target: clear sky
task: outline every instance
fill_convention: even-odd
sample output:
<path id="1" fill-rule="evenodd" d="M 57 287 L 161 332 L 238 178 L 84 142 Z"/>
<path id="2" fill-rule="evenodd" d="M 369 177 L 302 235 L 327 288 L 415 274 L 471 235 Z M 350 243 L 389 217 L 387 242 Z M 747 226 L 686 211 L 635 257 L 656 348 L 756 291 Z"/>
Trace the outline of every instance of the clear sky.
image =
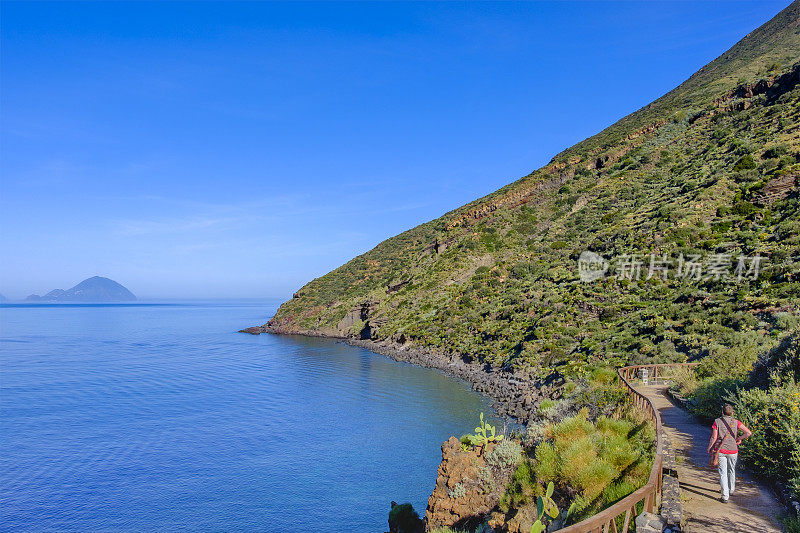
<path id="1" fill-rule="evenodd" d="M 356 3 L 32 3 L 2 2 L 0 252 L 0 291 L 11 299 L 71 286 L 94 274 L 115 279 L 143 298 L 284 297 L 310 279 L 323 274 L 391 236 L 484 195 L 548 162 L 555 154 L 665 93 L 790 3 L 765 0 L 750 2 Z"/>

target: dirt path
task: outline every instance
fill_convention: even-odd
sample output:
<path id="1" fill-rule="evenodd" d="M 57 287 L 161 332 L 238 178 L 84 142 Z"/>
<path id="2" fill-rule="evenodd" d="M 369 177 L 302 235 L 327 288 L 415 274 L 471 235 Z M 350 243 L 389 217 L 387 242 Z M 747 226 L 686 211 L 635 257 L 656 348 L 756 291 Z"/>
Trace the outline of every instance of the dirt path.
<path id="1" fill-rule="evenodd" d="M 776 516 L 782 508 L 770 490 L 757 482 L 737 467 L 737 480 L 735 492 L 728 503 L 721 503 L 717 471 L 707 468 L 708 458 L 706 451 L 711 429 L 699 423 L 694 417 L 672 403 L 665 393 L 665 386 L 637 386 L 638 391 L 649 397 L 661 413 L 665 431 L 671 438 L 677 460 L 683 510 L 686 522 L 684 532 L 689 533 L 729 533 L 736 532 L 759 533 L 779 533 L 782 529 Z"/>

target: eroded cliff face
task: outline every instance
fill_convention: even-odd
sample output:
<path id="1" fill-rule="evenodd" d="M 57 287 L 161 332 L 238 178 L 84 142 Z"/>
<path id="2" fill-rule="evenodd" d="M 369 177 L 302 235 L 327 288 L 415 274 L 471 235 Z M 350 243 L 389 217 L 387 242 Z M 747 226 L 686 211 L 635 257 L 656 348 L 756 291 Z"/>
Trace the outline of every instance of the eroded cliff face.
<path id="1" fill-rule="evenodd" d="M 448 527 L 459 530 L 472 530 L 481 524 L 487 524 L 494 532 L 528 533 L 537 518 L 535 505 L 512 510 L 508 513 L 502 511 L 499 504 L 515 468 L 513 464 L 500 469 L 489 458 L 499 444 L 491 443 L 480 449 L 463 450 L 458 439 L 452 437 L 442 445 L 442 461 L 438 469 L 436 484 L 433 492 L 429 498 L 425 516 L 426 528 L 430 530 L 439 527 Z"/>
<path id="2" fill-rule="evenodd" d="M 435 488 L 428 501 L 425 517 L 427 529 L 431 529 L 444 526 L 459 529 L 473 528 L 484 521 L 498 504 L 501 495 L 487 486 L 487 482 L 481 479 L 481 471 L 487 468 L 486 454 L 497 446 L 491 443 L 480 453 L 473 450 L 469 451 L 462 450 L 460 441 L 453 436 L 442 445 L 442 461 L 438 470 Z"/>

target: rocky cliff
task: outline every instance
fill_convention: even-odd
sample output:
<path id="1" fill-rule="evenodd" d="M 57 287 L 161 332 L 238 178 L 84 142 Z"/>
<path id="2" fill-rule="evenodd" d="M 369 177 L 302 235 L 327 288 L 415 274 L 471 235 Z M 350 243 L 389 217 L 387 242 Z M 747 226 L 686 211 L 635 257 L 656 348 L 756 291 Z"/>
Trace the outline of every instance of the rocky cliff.
<path id="1" fill-rule="evenodd" d="M 463 449 L 459 440 L 453 437 L 442 445 L 442 461 L 438 469 L 435 487 L 428 501 L 425 516 L 426 527 L 429 531 L 443 526 L 458 530 L 471 531 L 481 524 L 487 524 L 492 530 L 513 533 L 528 533 L 537 518 L 536 505 L 529 505 L 504 511 L 501 501 L 516 464 L 512 463 L 498 464 L 498 457 L 502 455 L 503 446 L 514 448 L 518 443 L 506 444 L 491 443 L 480 449 Z"/>

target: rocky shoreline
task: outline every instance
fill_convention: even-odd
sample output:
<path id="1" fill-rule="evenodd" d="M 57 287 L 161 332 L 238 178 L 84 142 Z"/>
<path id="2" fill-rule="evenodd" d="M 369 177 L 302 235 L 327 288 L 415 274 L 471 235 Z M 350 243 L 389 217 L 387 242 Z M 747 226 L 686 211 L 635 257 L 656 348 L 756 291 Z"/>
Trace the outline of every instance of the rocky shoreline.
<path id="1" fill-rule="evenodd" d="M 417 346 L 411 346 L 392 341 L 381 341 L 369 339 L 360 339 L 308 330 L 290 330 L 273 326 L 269 324 L 244 329 L 239 332 L 257 335 L 263 333 L 331 338 L 343 341 L 351 345 L 361 347 L 390 358 L 396 361 L 411 363 L 427 368 L 438 369 L 454 377 L 462 379 L 471 384 L 472 388 L 490 398 L 493 406 L 499 415 L 522 424 L 526 424 L 535 417 L 535 409 L 540 401 L 547 398 L 556 399 L 560 397 L 563 380 L 559 375 L 553 375 L 544 380 L 537 380 L 530 371 L 509 371 L 466 361 L 464 357 L 457 354 L 447 354 Z"/>

